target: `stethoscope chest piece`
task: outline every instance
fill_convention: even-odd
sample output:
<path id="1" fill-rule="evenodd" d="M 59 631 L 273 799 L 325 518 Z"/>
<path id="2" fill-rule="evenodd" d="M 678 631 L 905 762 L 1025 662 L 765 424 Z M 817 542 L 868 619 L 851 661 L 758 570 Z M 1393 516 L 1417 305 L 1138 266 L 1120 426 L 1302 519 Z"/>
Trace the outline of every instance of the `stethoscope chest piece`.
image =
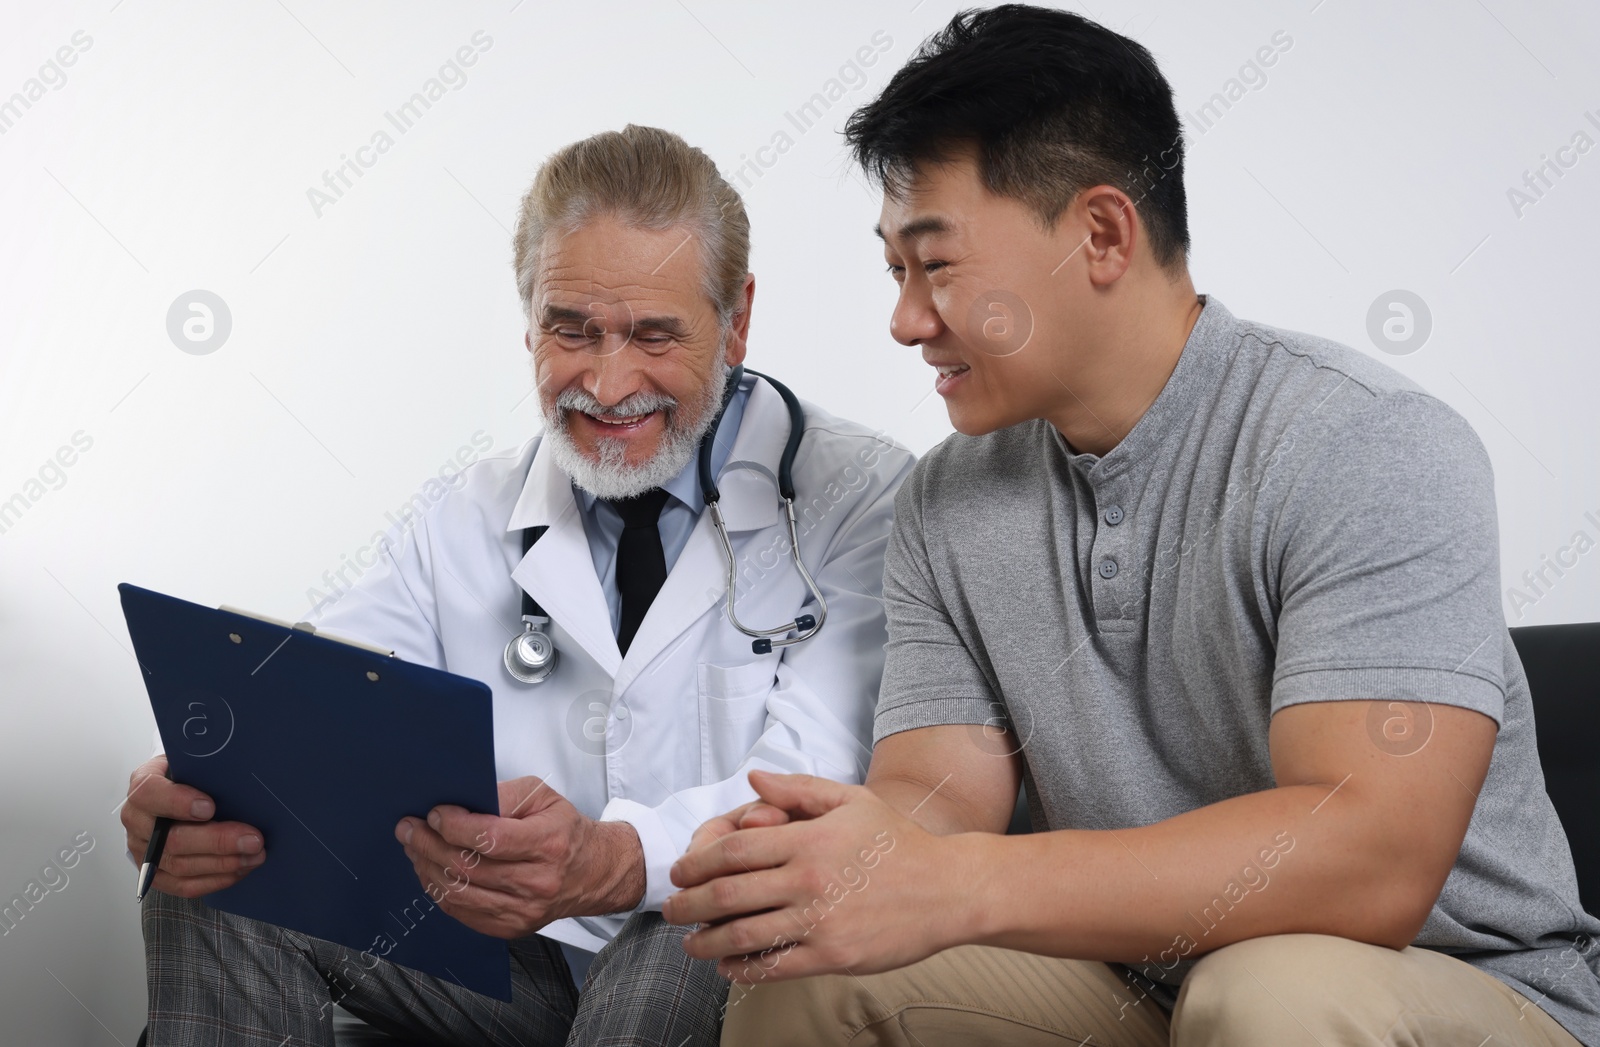
<path id="1" fill-rule="evenodd" d="M 523 615 L 524 630 L 508 643 L 504 653 L 505 666 L 512 676 L 523 683 L 536 684 L 545 680 L 555 669 L 558 659 L 558 653 L 551 638 L 545 630 L 549 619 L 534 615 Z"/>

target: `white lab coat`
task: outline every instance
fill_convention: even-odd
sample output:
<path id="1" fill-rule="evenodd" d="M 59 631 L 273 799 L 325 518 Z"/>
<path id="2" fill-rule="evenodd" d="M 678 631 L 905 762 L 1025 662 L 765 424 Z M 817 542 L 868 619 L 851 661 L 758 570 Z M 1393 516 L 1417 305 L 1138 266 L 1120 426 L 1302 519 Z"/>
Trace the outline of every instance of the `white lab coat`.
<path id="1" fill-rule="evenodd" d="M 398 657 L 478 679 L 492 688 L 497 778 L 539 775 L 589 817 L 631 822 L 643 843 L 647 888 L 638 910 L 656 910 L 674 889 L 667 873 L 702 821 L 755 798 L 745 775 L 751 767 L 859 782 L 870 757 L 872 716 L 882 671 L 885 630 L 880 581 L 896 491 L 913 463 L 912 455 L 883 436 L 806 404 L 806 433 L 794 466 L 801 551 L 828 604 L 826 625 L 814 639 L 760 656 L 726 618 L 727 568 L 708 512 L 703 512 L 625 656 L 620 655 L 571 484 L 534 437 L 518 451 L 484 459 L 466 468 L 459 483 L 410 527 L 396 527 L 377 567 L 312 619 L 319 629 L 392 649 Z M 771 627 L 816 609 L 790 558 L 786 521 L 773 479 L 790 425 L 787 410 L 770 384 L 756 381 L 719 483 L 723 510 L 739 567 L 737 614 L 750 627 Z M 539 685 L 520 684 L 503 667 L 503 647 L 519 628 L 523 587 L 548 613 L 560 660 L 554 675 Z M 541 932 L 572 946 L 597 951 L 620 930 L 625 914 L 557 921 Z M 525 557 L 521 550 L 521 531 L 537 524 L 550 528 Z"/>

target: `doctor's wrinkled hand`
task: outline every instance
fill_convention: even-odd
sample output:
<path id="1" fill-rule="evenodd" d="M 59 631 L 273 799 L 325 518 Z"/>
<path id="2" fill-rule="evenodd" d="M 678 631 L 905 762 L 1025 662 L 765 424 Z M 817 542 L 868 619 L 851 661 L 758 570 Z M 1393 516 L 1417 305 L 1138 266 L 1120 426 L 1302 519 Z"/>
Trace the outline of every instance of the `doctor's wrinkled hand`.
<path id="1" fill-rule="evenodd" d="M 837 972 L 875 973 L 909 964 L 964 940 L 964 927 L 977 903 L 969 886 L 978 880 L 973 848 L 958 836 L 934 836 L 892 808 L 869 789 L 806 775 L 782 775 L 753 770 L 748 778 L 763 801 L 707 822 L 695 836 L 698 843 L 672 867 L 672 882 L 684 889 L 666 899 L 662 914 L 669 923 L 703 925 L 683 940 L 690 957 L 718 960 L 718 972 L 739 985 Z M 766 807 L 788 813 L 788 823 L 733 829 L 752 810 L 767 820 Z"/>
<path id="2" fill-rule="evenodd" d="M 628 911 L 640 902 L 646 885 L 643 852 L 635 829 L 625 822 L 599 822 L 584 815 L 537 776 L 499 782 L 500 816 L 474 813 L 453 804 L 435 807 L 425 820 L 405 817 L 396 825 L 396 834 L 429 896 L 452 917 L 480 932 L 506 939 L 525 937 L 556 920 L 572 916 L 601 915 Z"/>
<path id="3" fill-rule="evenodd" d="M 119 815 L 127 833 L 127 845 L 137 862 L 142 859 L 158 816 L 174 820 L 151 888 L 176 896 L 193 898 L 230 887 L 266 860 L 261 831 L 241 822 L 212 822 L 216 807 L 210 797 L 201 791 L 169 780 L 167 758 L 160 754 L 138 767 L 130 777 L 128 796 Z"/>

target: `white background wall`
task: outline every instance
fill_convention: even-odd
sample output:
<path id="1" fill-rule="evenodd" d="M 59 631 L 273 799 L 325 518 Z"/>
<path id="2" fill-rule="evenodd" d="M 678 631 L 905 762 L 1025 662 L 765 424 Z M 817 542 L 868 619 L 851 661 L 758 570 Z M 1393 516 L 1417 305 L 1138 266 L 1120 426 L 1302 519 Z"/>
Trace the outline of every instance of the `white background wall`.
<path id="1" fill-rule="evenodd" d="M 758 279 L 752 358 L 809 397 L 924 451 L 950 430 L 925 366 L 886 334 L 893 287 L 871 233 L 878 201 L 847 168 L 836 129 L 956 7 L 945 0 L 754 4 L 731 0 L 336 4 L 294 0 L 205 5 L 134 1 L 44 5 L 0 4 L 0 101 L 17 91 L 81 31 L 75 63 L 0 135 L 0 498 L 41 493 L 0 537 L 0 690 L 4 711 L 2 896 L 9 899 L 82 830 L 97 841 L 64 886 L 0 941 L 0 1010 L 10 1043 L 131 1044 L 142 1019 L 143 979 L 133 885 L 114 808 L 148 747 L 152 724 L 116 599 L 119 580 L 296 618 L 317 588 L 476 430 L 510 448 L 536 428 L 508 259 L 515 204 L 542 158 L 568 141 L 632 121 L 676 129 L 730 173 L 785 131 L 796 141 L 747 190 Z M 1281 29 L 1293 43 L 1209 128 L 1187 118 L 1194 282 L 1243 317 L 1333 337 L 1381 357 L 1456 407 L 1478 431 L 1496 464 L 1506 587 L 1585 533 L 1600 540 L 1596 352 L 1600 150 L 1564 153 L 1573 163 L 1539 200 L 1517 206 L 1507 192 L 1579 133 L 1600 144 L 1600 7 L 1579 0 L 1182 2 L 1098 0 L 1074 8 L 1147 44 L 1191 115 Z M 491 41 L 467 75 L 319 216 L 306 195 L 479 30 Z M 1506 609 L 1514 625 L 1600 619 L 1600 552 L 1587 552 L 1529 606 Z M 168 307 L 194 288 L 220 295 L 232 317 L 228 340 L 207 356 L 180 352 L 167 332 Z M 1419 294 L 1432 318 L 1428 341 L 1406 356 L 1381 352 L 1368 333 L 1368 308 L 1395 288 Z M 881 32 L 889 48 L 817 126 L 800 135 L 787 118 Z M 93 444 L 43 490 L 27 484 L 79 432 Z"/>

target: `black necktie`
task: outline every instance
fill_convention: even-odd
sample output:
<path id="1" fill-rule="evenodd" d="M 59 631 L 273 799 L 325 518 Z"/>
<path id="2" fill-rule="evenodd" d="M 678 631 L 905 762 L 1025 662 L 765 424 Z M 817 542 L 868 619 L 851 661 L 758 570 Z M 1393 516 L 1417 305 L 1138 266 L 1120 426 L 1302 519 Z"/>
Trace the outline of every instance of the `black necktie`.
<path id="1" fill-rule="evenodd" d="M 664 551 L 658 526 L 660 512 L 669 496 L 666 491 L 656 488 L 629 499 L 606 500 L 623 518 L 624 528 L 619 540 L 616 565 L 616 581 L 621 600 L 621 609 L 617 640 L 620 651 L 626 653 L 651 604 L 667 577 Z"/>

